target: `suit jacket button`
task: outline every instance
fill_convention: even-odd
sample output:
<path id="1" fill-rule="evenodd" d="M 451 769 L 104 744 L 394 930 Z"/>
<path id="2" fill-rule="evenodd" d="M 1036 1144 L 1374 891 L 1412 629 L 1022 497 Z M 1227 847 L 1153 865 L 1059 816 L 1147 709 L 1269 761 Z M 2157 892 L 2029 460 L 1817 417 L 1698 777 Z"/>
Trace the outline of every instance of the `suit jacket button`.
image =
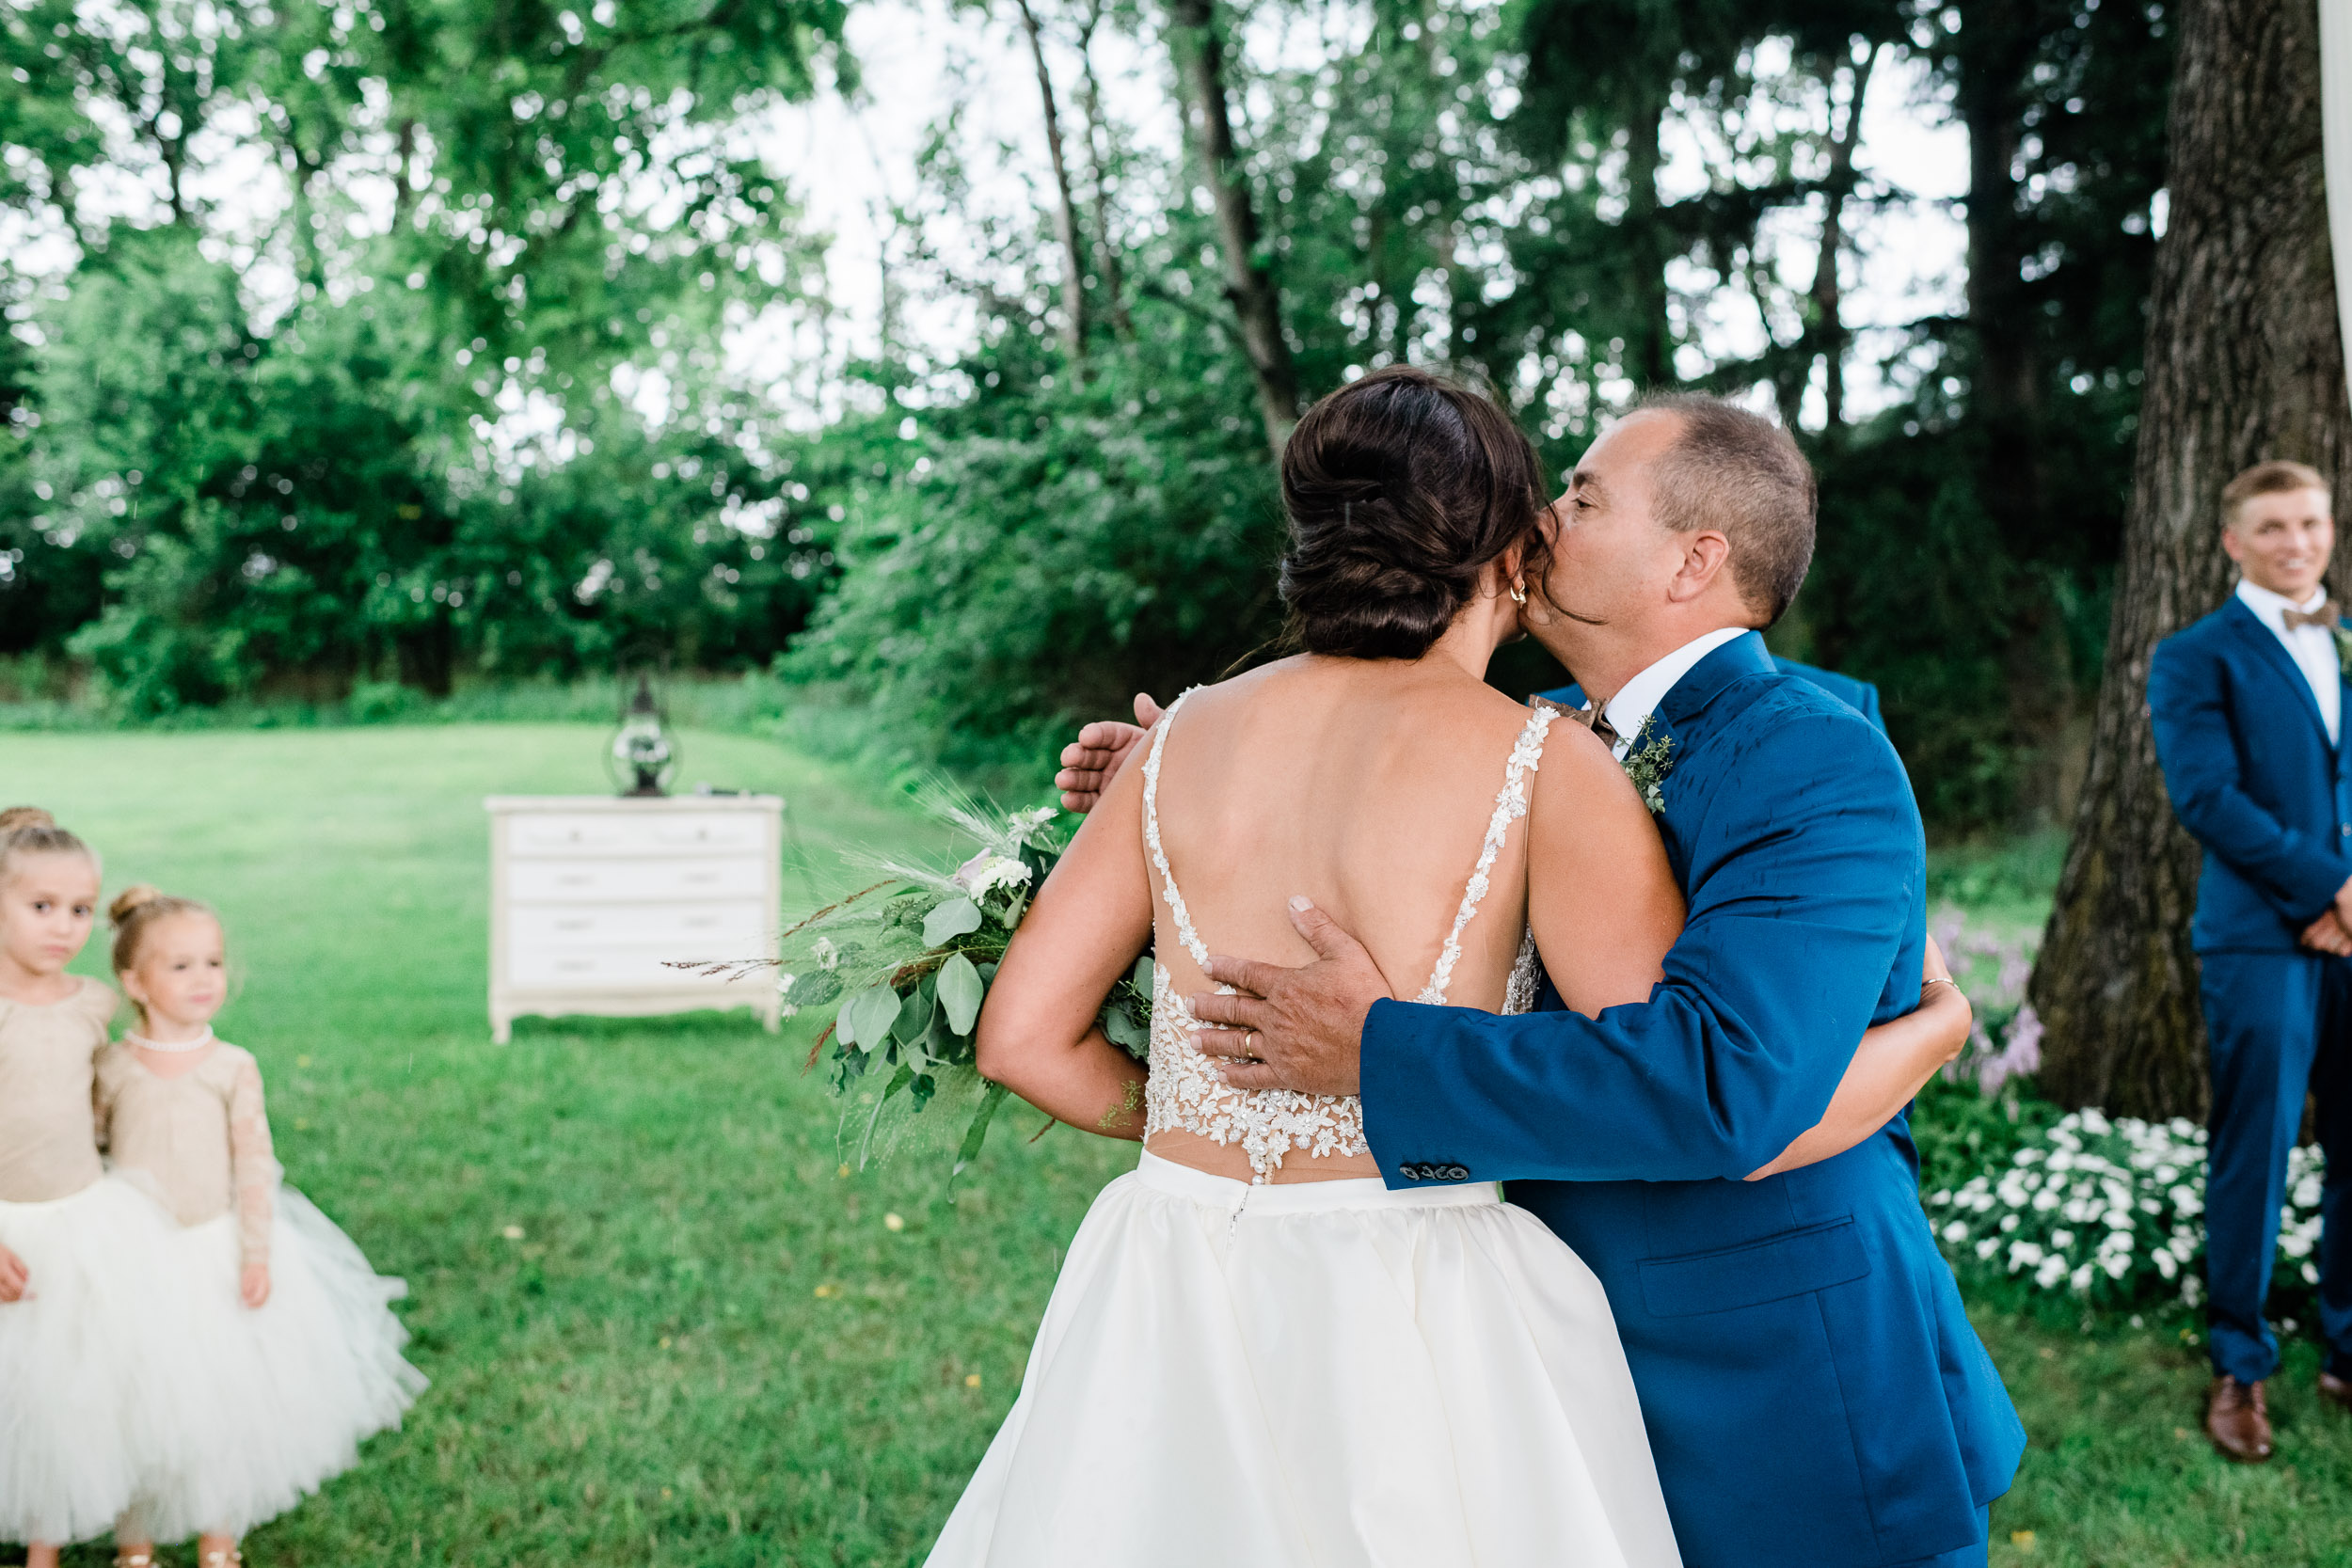
<path id="1" fill-rule="evenodd" d="M 1466 1166 L 1458 1164 L 1454 1164 L 1447 1167 L 1446 1175 L 1448 1180 L 1458 1181 L 1468 1180 L 1470 1174 Z"/>

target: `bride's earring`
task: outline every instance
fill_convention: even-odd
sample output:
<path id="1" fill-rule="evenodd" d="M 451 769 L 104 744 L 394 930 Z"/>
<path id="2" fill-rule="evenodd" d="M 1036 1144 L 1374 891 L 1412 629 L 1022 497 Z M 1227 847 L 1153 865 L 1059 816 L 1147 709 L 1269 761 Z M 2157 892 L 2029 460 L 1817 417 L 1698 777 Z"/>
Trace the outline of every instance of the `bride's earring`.
<path id="1" fill-rule="evenodd" d="M 1510 586 L 1509 594 L 1515 605 L 1523 608 L 1527 602 L 1527 594 L 1523 584 L 1516 581 Z"/>

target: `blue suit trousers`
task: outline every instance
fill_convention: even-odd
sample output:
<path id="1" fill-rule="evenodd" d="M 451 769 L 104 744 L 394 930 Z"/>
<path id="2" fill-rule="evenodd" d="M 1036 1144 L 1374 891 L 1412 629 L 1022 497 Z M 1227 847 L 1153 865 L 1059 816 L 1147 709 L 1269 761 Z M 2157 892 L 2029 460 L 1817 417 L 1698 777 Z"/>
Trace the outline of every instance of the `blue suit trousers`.
<path id="1" fill-rule="evenodd" d="M 2307 1089 L 2317 1095 L 2317 1129 L 2328 1169 L 2322 1198 L 2323 1233 L 2318 1255 L 2321 1330 L 2328 1345 L 2331 1370 L 2352 1376 L 2352 961 L 2309 954 L 2218 952 L 2202 955 L 2201 999 L 2211 1042 L 2212 1105 L 2206 1196 L 2210 1352 L 2215 1370 L 2251 1384 L 2274 1374 L 2280 1351 L 2265 1316 L 2290 1153 L 2299 1133 Z"/>

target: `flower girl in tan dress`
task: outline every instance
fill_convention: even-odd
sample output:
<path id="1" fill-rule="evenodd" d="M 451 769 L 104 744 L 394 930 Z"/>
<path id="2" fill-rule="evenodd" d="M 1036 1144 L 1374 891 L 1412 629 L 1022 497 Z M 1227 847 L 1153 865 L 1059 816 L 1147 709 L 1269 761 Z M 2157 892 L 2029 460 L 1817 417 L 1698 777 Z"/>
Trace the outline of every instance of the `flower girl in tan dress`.
<path id="1" fill-rule="evenodd" d="M 168 1302 L 183 1315 L 186 1342 L 168 1393 L 202 1411 L 175 1462 L 143 1483 L 118 1534 L 121 1564 L 151 1562 L 152 1541 L 199 1533 L 201 1568 L 237 1562 L 236 1539 L 356 1463 L 359 1441 L 397 1423 L 426 1380 L 399 1354 L 407 1334 L 386 1305 L 405 1292 L 400 1281 L 376 1276 L 350 1239 L 296 1192 L 280 1184 L 254 1056 L 214 1037 L 209 1022 L 227 998 L 224 935 L 207 907 L 143 886 L 129 889 L 112 904 L 115 971 L 138 1011 L 138 1027 L 104 1052 L 97 1065 L 97 1119 L 118 1172 L 149 1185 L 181 1225 L 167 1246 Z"/>
<path id="2" fill-rule="evenodd" d="M 101 869 L 90 848 L 36 807 L 0 810 L 0 1540 L 27 1543 L 30 1568 L 55 1568 L 59 1544 L 104 1533 L 129 1500 L 136 1483 L 183 1441 L 170 1392 L 150 1390 L 150 1370 L 169 1359 L 176 1330 L 154 1310 L 158 1268 L 168 1241 L 169 1220 L 152 1201 L 103 1167 L 92 1120 L 93 1069 L 119 999 L 102 981 L 65 973 L 89 937 L 100 894 Z"/>

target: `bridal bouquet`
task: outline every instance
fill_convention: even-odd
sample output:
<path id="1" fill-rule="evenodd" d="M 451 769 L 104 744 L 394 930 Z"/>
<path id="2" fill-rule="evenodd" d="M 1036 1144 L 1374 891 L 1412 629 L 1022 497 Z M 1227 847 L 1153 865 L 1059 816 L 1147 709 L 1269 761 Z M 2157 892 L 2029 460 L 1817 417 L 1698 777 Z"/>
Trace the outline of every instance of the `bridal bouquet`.
<path id="1" fill-rule="evenodd" d="M 825 1007 L 833 1016 L 811 1050 L 811 1068 L 830 1051 L 830 1085 L 844 1103 L 840 1134 L 843 1159 L 863 1165 L 894 1150 L 919 1120 L 925 1132 L 967 1113 L 952 1168 L 958 1174 L 976 1157 L 1007 1090 L 980 1079 L 975 1065 L 977 1019 L 1012 934 L 1066 846 L 1052 806 L 1004 815 L 944 784 L 930 791 L 925 805 L 973 841 L 975 852 L 950 871 L 871 858 L 885 879 L 821 910 L 785 934 L 778 985 L 786 1013 Z M 1140 1061 L 1147 1055 L 1152 974 L 1147 956 L 1105 1000 L 1099 1018 L 1107 1037 Z"/>

